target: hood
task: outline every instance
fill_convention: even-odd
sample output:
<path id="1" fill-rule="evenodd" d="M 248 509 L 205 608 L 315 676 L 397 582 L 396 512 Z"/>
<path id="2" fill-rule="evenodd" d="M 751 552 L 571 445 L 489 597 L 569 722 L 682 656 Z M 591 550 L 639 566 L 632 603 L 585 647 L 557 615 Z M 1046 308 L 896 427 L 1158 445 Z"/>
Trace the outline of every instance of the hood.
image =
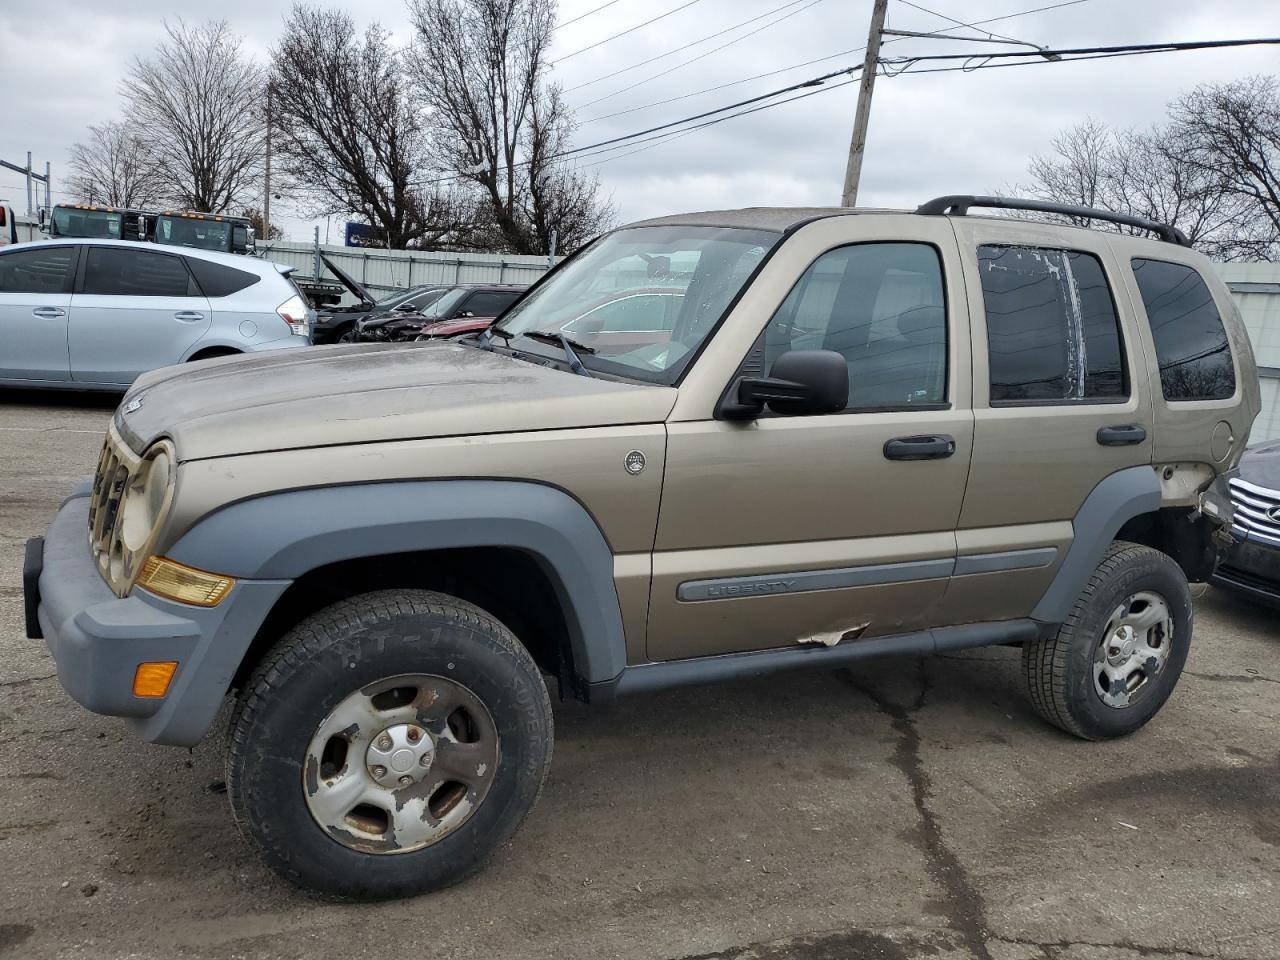
<path id="1" fill-rule="evenodd" d="M 360 299 L 362 305 L 373 306 L 375 301 L 366 288 L 339 267 L 322 251 L 319 256 L 325 265 L 333 274 L 349 291 Z"/>
<path id="2" fill-rule="evenodd" d="M 420 334 L 425 336 L 438 337 L 449 337 L 486 330 L 493 322 L 494 317 L 480 318 L 467 318 L 429 323 L 422 327 Z"/>
<path id="3" fill-rule="evenodd" d="M 1251 484 L 1270 489 L 1280 491 L 1280 439 L 1257 445 L 1246 450 L 1239 463 L 1239 476 Z"/>
<path id="4" fill-rule="evenodd" d="M 663 422 L 677 397 L 675 388 L 589 378 L 452 342 L 436 341 L 405 344 L 352 344 L 266 352 L 156 370 L 139 378 L 114 415 L 118 431 L 134 450 L 141 451 L 161 436 L 171 437 L 182 461 L 274 450 L 424 438 Z"/>

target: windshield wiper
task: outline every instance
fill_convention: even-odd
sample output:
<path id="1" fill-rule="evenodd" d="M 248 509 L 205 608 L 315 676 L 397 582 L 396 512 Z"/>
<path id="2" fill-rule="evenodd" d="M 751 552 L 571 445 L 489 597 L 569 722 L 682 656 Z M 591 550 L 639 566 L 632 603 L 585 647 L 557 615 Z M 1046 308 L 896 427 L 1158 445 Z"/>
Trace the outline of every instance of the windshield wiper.
<path id="1" fill-rule="evenodd" d="M 571 371 L 577 374 L 589 377 L 593 376 L 582 363 L 578 355 L 577 351 L 589 354 L 596 353 L 594 348 L 576 341 L 572 340 L 559 331 L 528 331 L 521 334 L 529 338 L 546 342 L 559 343 L 565 351 Z"/>
<path id="2" fill-rule="evenodd" d="M 491 324 L 485 331 L 486 342 L 491 342 L 495 335 L 503 337 L 505 343 L 509 344 L 511 340 L 515 335 L 495 324 Z"/>

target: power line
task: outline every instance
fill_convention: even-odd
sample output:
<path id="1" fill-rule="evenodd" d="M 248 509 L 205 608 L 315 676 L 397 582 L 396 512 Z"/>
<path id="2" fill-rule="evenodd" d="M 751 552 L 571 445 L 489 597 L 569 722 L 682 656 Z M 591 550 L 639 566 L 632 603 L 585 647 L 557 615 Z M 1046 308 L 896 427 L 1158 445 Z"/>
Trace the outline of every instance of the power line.
<path id="1" fill-rule="evenodd" d="M 749 77 L 736 80 L 647 104 L 588 119 L 579 123 L 583 125 L 667 104 L 717 91 L 804 67 L 860 52 L 860 49 L 842 51 L 834 54 Z"/>
<path id="2" fill-rule="evenodd" d="M 706 41 L 730 32 L 790 7 L 801 3 L 805 0 L 789 0 L 775 8 L 674 49 L 629 66 L 625 67 L 565 89 L 566 93 L 594 84 L 675 54 Z"/>
<path id="3" fill-rule="evenodd" d="M 639 143 L 675 139 L 674 134 L 692 132 L 727 120 L 783 105 L 850 84 L 861 65 L 854 65 L 714 109 L 631 133 L 560 152 L 549 159 L 560 159 L 568 157 L 600 156 L 623 144 L 633 146 Z M 1280 38 L 1258 38 L 1241 40 L 1185 42 L 1098 47 L 1053 49 L 1043 51 L 1067 58 L 1083 59 L 1265 44 L 1280 44 Z M 1051 62 L 1041 59 L 1042 52 L 1002 52 L 973 55 L 924 55 L 900 60 L 908 65 L 925 61 L 983 60 L 1023 58 L 1022 62 L 966 67 L 939 68 L 948 71 L 971 70 Z M 413 181 L 412 186 L 466 179 L 463 174 Z M 850 78 L 829 86 L 825 81 L 844 76 Z M 781 100 L 775 99 L 789 93 L 798 95 Z M 514 166 L 525 166 L 529 161 L 520 161 Z M 692 122 L 696 126 L 676 130 Z"/>
<path id="4" fill-rule="evenodd" d="M 697 91 L 672 97 L 581 121 L 583 125 L 691 98 L 815 64 L 862 52 L 866 47 L 859 47 L 748 77 L 716 85 Z M 1092 0 L 1064 0 L 1060 2 L 977 21 L 967 26 L 974 27 L 1081 4 Z M 611 97 L 604 97 L 583 105 L 589 106 Z M 886 45 L 901 39 L 896 37 L 884 40 Z M 640 84 L 636 84 L 610 96 L 629 91 Z"/>
<path id="5" fill-rule="evenodd" d="M 554 29 L 557 30 L 568 26 L 605 9 L 621 1 L 619 0 L 607 0 L 609 1 L 567 21 L 558 24 Z"/>
<path id="6" fill-rule="evenodd" d="M 745 110 L 711 119 L 673 134 L 669 133 L 630 142 L 626 146 L 653 140 L 669 142 L 682 136 L 728 120 L 780 106 L 856 83 L 856 79 L 850 78 L 838 83 L 824 86 L 776 102 L 761 104 Z M 596 165 L 644 151 L 635 150 L 608 158 L 595 164 L 586 164 L 587 166 Z M 598 156 L 610 151 L 606 149 L 588 156 Z M 659 146 L 663 143 L 655 143 L 651 146 Z"/>
<path id="7" fill-rule="evenodd" d="M 554 65 L 593 49 L 626 35 L 634 32 L 677 13 L 701 1 L 702 0 L 689 0 L 678 7 L 635 26 L 619 32 L 587 46 L 560 57 L 550 65 Z"/>
<path id="8" fill-rule="evenodd" d="M 822 86 L 827 80 L 846 75 L 851 75 L 860 69 L 860 65 L 855 65 L 720 107 L 684 118 L 644 129 L 633 133 L 562 151 L 548 159 L 559 159 L 630 141 L 689 123 L 729 112 L 745 106 L 749 106 L 805 88 Z M 412 181 L 408 185 L 415 186 L 447 182 L 467 178 L 462 173 Z M 527 161 L 520 161 L 515 166 L 527 165 Z"/>
<path id="9" fill-rule="evenodd" d="M 975 24 L 962 22 L 939 12 L 926 8 L 908 0 L 898 0 L 904 5 L 946 21 L 961 28 L 973 29 L 985 34 L 990 38 L 995 38 L 1015 42 L 1021 42 L 1013 38 L 978 28 Z"/>
<path id="10" fill-rule="evenodd" d="M 1186 41 L 1162 43 L 1066 48 L 1044 48 L 1034 51 L 1003 51 L 975 54 L 938 54 L 903 57 L 881 62 L 887 75 L 895 75 L 909 71 L 912 66 L 921 62 L 963 61 L 967 64 L 978 62 L 974 66 L 951 68 L 967 72 L 1006 64 L 989 64 L 993 60 L 1007 60 L 1017 58 L 1029 63 L 1049 62 L 1046 57 L 1053 56 L 1065 61 L 1072 59 L 1101 59 L 1109 57 L 1239 47 L 1257 45 L 1279 45 L 1280 41 L 1278 37 L 1207 41 Z M 944 72 L 940 68 L 910 72 Z"/>
<path id="11" fill-rule="evenodd" d="M 579 106 L 578 109 L 595 105 L 632 90 L 681 69 L 762 32 L 813 7 L 824 0 L 811 0 L 806 5 L 785 14 L 770 22 L 688 60 L 648 77 L 634 82 L 627 87 L 602 96 Z"/>

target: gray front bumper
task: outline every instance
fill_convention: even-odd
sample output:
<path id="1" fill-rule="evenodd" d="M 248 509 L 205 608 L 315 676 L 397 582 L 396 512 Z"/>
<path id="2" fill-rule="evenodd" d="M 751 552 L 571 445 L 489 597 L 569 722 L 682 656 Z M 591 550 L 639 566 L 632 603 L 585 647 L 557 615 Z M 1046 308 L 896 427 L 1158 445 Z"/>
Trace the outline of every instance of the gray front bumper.
<path id="1" fill-rule="evenodd" d="M 87 534 L 88 490 L 82 483 L 59 510 L 45 537 L 37 615 L 42 634 L 56 663 L 59 680 L 69 696 L 94 713 L 131 718 L 144 740 L 190 747 L 205 734 L 257 629 L 289 581 L 239 581 L 226 601 L 209 610 L 169 601 L 139 589 L 120 599 L 104 582 L 91 556 Z M 179 666 L 165 698 L 137 698 L 131 690 L 137 664 L 149 661 L 177 661 Z"/>

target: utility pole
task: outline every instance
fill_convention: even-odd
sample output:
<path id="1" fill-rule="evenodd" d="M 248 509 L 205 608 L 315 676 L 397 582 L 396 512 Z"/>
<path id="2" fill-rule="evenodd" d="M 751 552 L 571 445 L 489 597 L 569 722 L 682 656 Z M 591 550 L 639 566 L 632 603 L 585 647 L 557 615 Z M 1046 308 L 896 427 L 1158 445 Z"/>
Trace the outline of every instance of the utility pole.
<path id="1" fill-rule="evenodd" d="M 44 206 L 51 209 L 51 165 L 47 160 L 44 180 L 45 192 L 45 199 Z"/>
<path id="2" fill-rule="evenodd" d="M 878 64 L 883 28 L 886 17 L 888 0 L 875 0 L 861 76 L 859 94 L 842 195 L 842 205 L 849 207 L 856 206 L 862 162 L 865 150 L 870 110 Z"/>
<path id="3" fill-rule="evenodd" d="M 263 243 L 270 241 L 271 165 L 272 135 L 272 86 L 268 81 L 266 100 L 266 128 L 265 151 L 264 192 L 262 217 Z"/>
<path id="4" fill-rule="evenodd" d="M 33 193 L 33 181 L 45 183 L 45 205 L 48 206 L 50 202 L 50 191 L 51 169 L 50 164 L 46 163 L 46 172 L 42 175 L 34 172 L 32 164 L 32 154 L 28 151 L 25 167 L 0 159 L 0 168 L 7 169 L 23 175 L 26 183 L 27 199 L 27 214 L 30 218 L 34 212 L 34 204 L 38 199 L 38 194 Z"/>

